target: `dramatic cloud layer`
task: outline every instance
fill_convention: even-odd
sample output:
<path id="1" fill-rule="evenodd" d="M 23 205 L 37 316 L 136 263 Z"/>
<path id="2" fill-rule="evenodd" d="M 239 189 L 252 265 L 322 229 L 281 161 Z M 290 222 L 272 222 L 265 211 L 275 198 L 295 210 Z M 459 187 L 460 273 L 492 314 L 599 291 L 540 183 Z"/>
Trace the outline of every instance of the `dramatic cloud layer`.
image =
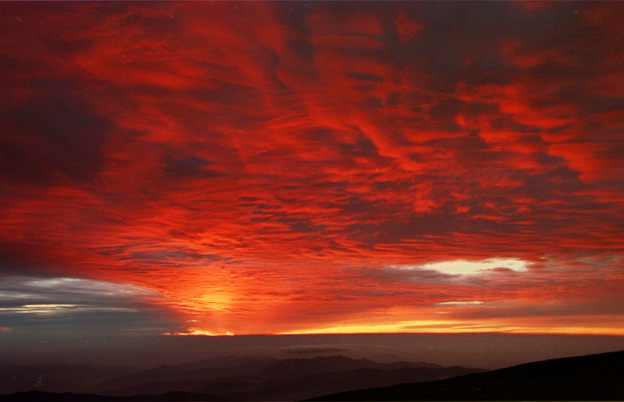
<path id="1" fill-rule="evenodd" d="M 7 279 L 1 292 L 2 331 L 28 331 L 32 324 L 24 315 L 107 311 L 125 314 L 144 309 L 175 318 L 176 324 L 161 332 L 207 334 L 350 332 L 546 332 L 624 334 L 624 250 L 624 68 L 624 8 L 621 3 L 410 2 L 136 3 L 0 4 L 0 121 L 0 268 Z M 109 318 L 121 326 L 127 318 Z"/>

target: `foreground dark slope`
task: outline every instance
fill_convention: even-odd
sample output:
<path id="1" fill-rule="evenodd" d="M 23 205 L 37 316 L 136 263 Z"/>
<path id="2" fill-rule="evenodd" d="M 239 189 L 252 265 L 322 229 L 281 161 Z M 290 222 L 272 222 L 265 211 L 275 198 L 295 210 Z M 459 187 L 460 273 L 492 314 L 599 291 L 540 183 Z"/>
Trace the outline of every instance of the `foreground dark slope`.
<path id="1" fill-rule="evenodd" d="M 423 383 L 408 383 L 389 387 L 368 389 L 339 393 L 311 399 L 315 401 L 434 401 L 530 400 L 534 401 L 553 400 L 624 400 L 624 351 L 535 362 L 489 372 L 472 374 L 448 379 Z"/>

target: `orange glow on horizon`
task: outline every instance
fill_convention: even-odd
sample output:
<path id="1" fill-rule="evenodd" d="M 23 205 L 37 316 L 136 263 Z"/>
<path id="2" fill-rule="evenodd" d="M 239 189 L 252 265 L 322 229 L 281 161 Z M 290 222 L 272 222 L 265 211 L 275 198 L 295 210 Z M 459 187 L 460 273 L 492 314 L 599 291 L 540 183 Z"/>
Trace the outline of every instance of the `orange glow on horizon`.
<path id="1" fill-rule="evenodd" d="M 216 333 L 193 328 L 189 328 L 187 332 L 162 333 L 162 335 L 171 336 L 208 336 L 212 337 L 219 336 L 235 336 L 235 334 L 231 332 L 227 331 L 224 333 Z"/>
<path id="2" fill-rule="evenodd" d="M 323 335 L 340 334 L 344 335 L 349 334 L 458 334 L 481 333 L 515 334 L 554 335 L 593 335 L 616 336 L 624 336 L 624 330 L 620 327 L 543 327 L 501 326 L 493 324 L 480 327 L 476 325 L 468 323 L 454 323 L 449 326 L 448 322 L 441 321 L 440 323 L 432 322 L 430 326 L 424 326 L 418 330 L 405 330 L 403 324 L 367 325 L 342 326 L 318 329 L 306 330 L 300 330 L 276 334 L 277 335 Z"/>

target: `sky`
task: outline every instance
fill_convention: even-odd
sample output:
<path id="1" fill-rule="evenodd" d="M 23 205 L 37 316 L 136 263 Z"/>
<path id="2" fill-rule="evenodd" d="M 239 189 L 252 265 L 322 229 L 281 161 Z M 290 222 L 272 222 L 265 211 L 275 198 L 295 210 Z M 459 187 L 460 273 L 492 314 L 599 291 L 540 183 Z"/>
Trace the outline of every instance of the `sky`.
<path id="1" fill-rule="evenodd" d="M 16 343 L 105 336 L 111 340 L 144 336 L 176 338 L 191 335 L 406 333 L 466 333 L 624 335 L 624 25 L 624 5 L 620 2 L 164 2 L 0 3 L 0 337 Z"/>

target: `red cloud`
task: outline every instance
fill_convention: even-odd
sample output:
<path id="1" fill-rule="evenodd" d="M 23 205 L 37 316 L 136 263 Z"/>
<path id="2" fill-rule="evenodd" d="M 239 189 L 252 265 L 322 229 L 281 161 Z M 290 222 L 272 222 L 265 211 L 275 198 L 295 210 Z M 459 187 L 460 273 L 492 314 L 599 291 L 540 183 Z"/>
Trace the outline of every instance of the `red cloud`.
<path id="1" fill-rule="evenodd" d="M 28 4 L 3 4 L 1 49 L 5 93 L 1 158 L 2 249 L 8 254 L 66 274 L 133 283 L 152 288 L 165 295 L 163 303 L 182 319 L 200 320 L 191 327 L 212 333 L 270 333 L 335 327 L 348 321 L 360 327 L 409 329 L 415 313 L 443 329 L 467 323 L 442 323 L 439 303 L 481 301 L 488 304 L 487 316 L 505 315 L 501 328 L 510 328 L 518 306 L 528 312 L 519 325 L 534 329 L 544 324 L 535 302 L 553 302 L 562 316 L 569 314 L 567 299 L 581 304 L 591 292 L 622 290 L 622 278 L 615 273 L 622 249 L 621 134 L 618 43 L 610 36 L 620 31 L 607 14 L 618 5 L 583 5 L 578 17 L 566 3 L 520 16 L 515 5 L 493 4 L 487 13 L 468 4 L 445 5 L 444 16 L 433 4 L 315 4 L 283 3 L 103 4 L 83 3 L 38 7 Z M 494 271 L 480 278 L 449 278 L 430 272 L 392 269 L 451 260 L 479 261 L 490 258 L 518 258 L 533 264 L 529 272 Z M 446 304 L 467 310 L 444 313 L 456 320 L 475 319 L 481 305 Z M 599 301 L 585 324 L 612 312 Z M 514 309 L 497 308 L 509 300 Z"/>

